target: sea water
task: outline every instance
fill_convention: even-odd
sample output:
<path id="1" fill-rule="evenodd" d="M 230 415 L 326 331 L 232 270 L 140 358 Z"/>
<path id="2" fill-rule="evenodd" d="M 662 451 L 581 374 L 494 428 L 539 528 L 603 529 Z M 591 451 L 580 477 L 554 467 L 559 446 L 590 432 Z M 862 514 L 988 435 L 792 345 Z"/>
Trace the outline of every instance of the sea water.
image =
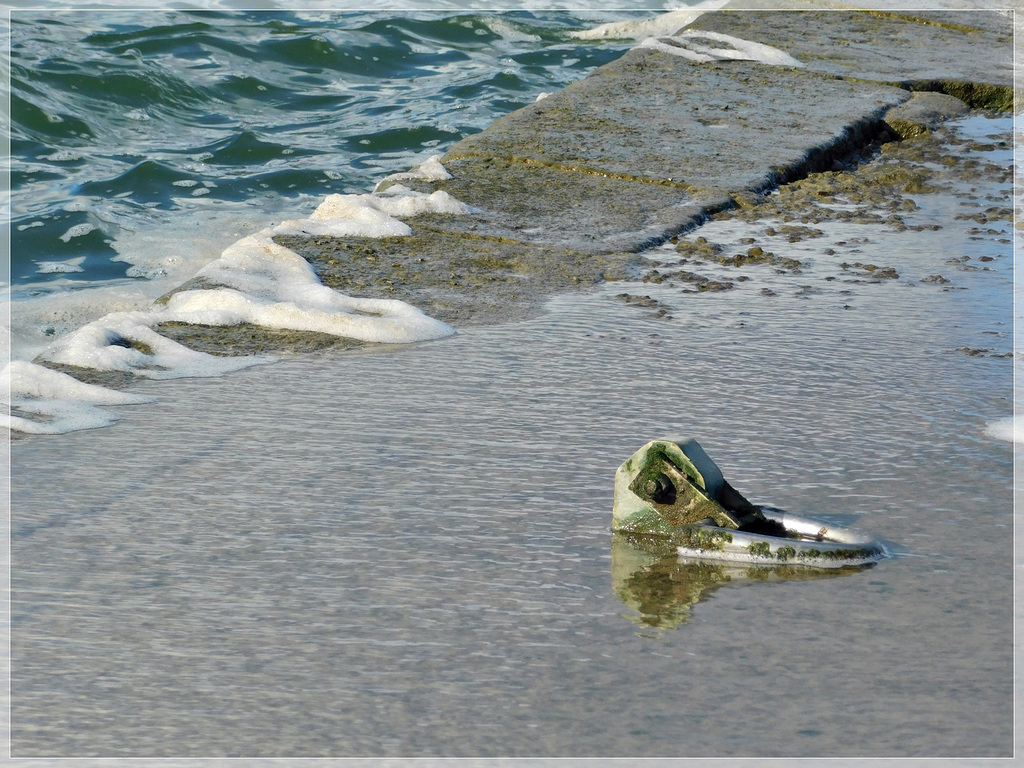
<path id="1" fill-rule="evenodd" d="M 752 265 L 733 290 L 715 293 L 635 279 L 554 298 L 541 316 L 527 322 L 471 328 L 433 342 L 304 357 L 211 379 L 142 382 L 131 391 L 159 398 L 159 405 L 119 406 L 124 418 L 113 427 L 18 443 L 14 454 L 12 739 L 16 756 L 70 755 L 141 756 L 1006 756 L 1013 747 L 1013 445 L 986 435 L 986 425 L 1012 408 L 1012 258 L 1007 229 L 955 218 L 973 202 L 950 193 L 919 196 L 900 233 L 884 224 L 820 222 L 821 238 L 788 244 L 777 221 L 708 223 L 700 232 L 731 247 L 750 236 L 806 262 L 800 276 Z M 651 558 L 610 533 L 612 481 L 617 465 L 649 439 L 678 434 L 697 436 L 730 482 L 753 501 L 876 535 L 894 556 L 874 567 L 828 575 L 805 569 L 748 569 Z M 898 265 L 901 278 L 870 280 L 839 269 L 842 260 Z M 960 130 L 1004 138 L 1010 121 L 972 118 Z M 626 293 L 645 296 L 666 312 L 622 300 Z M 668 263 L 678 256 L 670 244 L 648 255 Z M 978 180 L 976 197 L 1007 193 Z"/>
<path id="2" fill-rule="evenodd" d="M 285 11 L 240 13 L 186 11 L 14 12 L 11 19 L 12 149 L 11 291 L 16 327 L 15 347 L 45 342 L 37 334 L 53 336 L 113 303 L 111 296 L 83 290 L 116 283 L 118 291 L 144 303 L 183 281 L 238 238 L 285 218 L 305 217 L 330 193 L 367 193 L 385 175 L 406 171 L 505 114 L 586 75 L 593 68 L 620 56 L 628 43 L 582 42 L 571 36 L 608 14 L 536 13 L 309 13 Z M 37 314 L 54 318 L 39 330 Z M 29 298 L 48 308 L 37 311 Z"/>

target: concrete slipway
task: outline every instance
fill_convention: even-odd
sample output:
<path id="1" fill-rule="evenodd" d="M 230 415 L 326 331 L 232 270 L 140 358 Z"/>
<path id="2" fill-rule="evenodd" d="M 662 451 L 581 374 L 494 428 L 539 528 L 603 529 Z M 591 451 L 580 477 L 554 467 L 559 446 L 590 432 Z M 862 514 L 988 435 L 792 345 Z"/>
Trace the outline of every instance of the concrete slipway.
<path id="1" fill-rule="evenodd" d="M 401 181 L 420 192 L 441 189 L 479 210 L 469 215 L 425 214 L 409 220 L 412 236 L 383 238 L 278 236 L 277 241 L 307 258 L 325 284 L 351 295 L 402 299 L 457 327 L 529 316 L 553 292 L 627 276 L 639 253 L 703 222 L 709 214 L 739 206 L 756 207 L 765 192 L 816 171 L 843 169 L 883 143 L 914 135 L 970 108 L 1009 111 L 1013 105 L 1012 25 L 1009 16 L 995 11 L 907 13 L 864 12 L 740 11 L 706 14 L 686 29 L 690 33 L 720 35 L 769 45 L 795 58 L 800 67 L 741 60 L 698 62 L 654 48 L 637 47 L 579 82 L 515 112 L 453 146 L 441 160 L 453 178 L 442 181 Z M 251 326 L 216 327 L 165 325 L 160 332 L 195 348 L 228 354 L 279 349 L 301 350 L 352 343 L 322 334 L 260 330 Z M 190 281 L 182 289 L 216 287 Z"/>
<path id="2" fill-rule="evenodd" d="M 1012 35 L 1008 17 L 994 12 L 906 14 L 827 12 L 738 12 L 708 14 L 690 28 L 769 44 L 791 54 L 805 66 L 797 68 L 742 61 L 698 63 L 653 49 L 636 49 L 567 88 L 498 121 L 482 133 L 463 139 L 442 158 L 452 180 L 408 185 L 424 191 L 443 189 L 482 212 L 463 216 L 424 215 L 412 221 L 412 237 L 381 239 L 281 239 L 312 262 L 325 283 L 344 291 L 401 298 L 454 323 L 514 315 L 516 304 L 558 289 L 618 277 L 635 253 L 701 223 L 709 213 L 731 207 L 756 205 L 762 193 L 813 171 L 836 169 L 874 143 L 898 138 L 968 106 L 1008 110 L 1012 101 Z"/>

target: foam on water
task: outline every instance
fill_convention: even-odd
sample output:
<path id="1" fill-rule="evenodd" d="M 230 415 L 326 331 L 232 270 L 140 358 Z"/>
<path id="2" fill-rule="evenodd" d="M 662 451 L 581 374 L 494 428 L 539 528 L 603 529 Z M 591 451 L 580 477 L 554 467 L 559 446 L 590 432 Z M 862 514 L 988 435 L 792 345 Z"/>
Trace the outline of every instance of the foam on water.
<path id="1" fill-rule="evenodd" d="M 3 424 L 10 429 L 36 434 L 60 434 L 78 430 L 108 426 L 117 420 L 116 415 L 97 407 L 148 403 L 154 401 L 150 397 L 122 392 L 84 383 L 66 374 L 24 361 L 11 361 L 0 374 L 0 382 L 17 381 L 17 389 L 3 390 L 3 402 L 11 408 L 12 414 L 3 416 Z"/>
<path id="2" fill-rule="evenodd" d="M 247 233 L 260 229 L 269 218 L 273 219 L 278 211 L 232 206 L 229 210 L 216 207 L 206 210 L 190 211 L 186 217 L 162 220 L 144 220 L 132 230 L 123 230 L 110 245 L 118 253 L 110 260 L 131 265 L 125 272 L 128 277 L 145 279 L 152 284 L 140 287 L 153 299 L 163 295 L 194 275 L 197 270 L 218 257 L 224 248 Z M 301 204 L 318 199 L 310 196 L 297 201 Z"/>
<path id="3" fill-rule="evenodd" d="M 76 273 L 84 271 L 80 264 L 85 260 L 85 257 L 76 257 L 71 259 L 60 261 L 37 261 L 37 272 L 41 274 Z"/>
<path id="4" fill-rule="evenodd" d="M 635 21 L 631 20 L 605 23 L 589 29 L 571 32 L 572 37 L 583 40 L 630 39 L 638 40 L 654 36 L 674 35 L 705 13 L 719 9 L 725 6 L 729 0 L 710 0 L 690 7 L 668 11 L 651 18 Z"/>
<path id="5" fill-rule="evenodd" d="M 27 301 L 11 302 L 9 294 L 3 297 L 6 306 L 0 311 L 9 316 L 11 324 L 0 337 L 0 346 L 4 355 L 17 360 L 32 360 L 57 339 L 78 328 L 111 312 L 141 310 L 150 306 L 153 300 L 174 286 L 169 284 L 162 290 L 150 283 L 139 281 L 117 281 L 98 284 L 87 283 L 84 289 L 81 283 L 68 280 L 52 280 L 47 283 L 48 290 Z"/>
<path id="6" fill-rule="evenodd" d="M 1024 416 L 1020 415 L 999 419 L 989 422 L 986 426 L 984 433 L 991 437 L 1008 442 L 1019 443 L 1024 443 Z"/>
<path id="7" fill-rule="evenodd" d="M 398 182 L 408 180 L 439 181 L 451 179 L 451 175 L 443 166 L 438 155 L 433 155 L 411 171 L 392 174 L 384 178 L 375 186 L 373 191 L 377 192 L 383 186 L 388 183 Z"/>
<path id="8" fill-rule="evenodd" d="M 149 378 L 162 379 L 189 377 L 215 376 L 270 360 L 262 357 L 220 357 L 194 351 L 158 334 L 151 326 L 183 317 L 205 317 L 185 312 L 180 316 L 173 312 L 156 310 L 112 313 L 77 330 L 56 342 L 39 356 L 40 360 L 102 371 L 124 371 Z M 12 393 L 21 393 L 23 385 L 19 375 L 12 375 L 11 383 Z M 226 313 L 222 317 L 226 319 L 233 315 Z"/>
<path id="9" fill-rule="evenodd" d="M 535 42 L 540 41 L 541 37 L 523 31 L 507 21 L 499 17 L 492 17 L 483 19 L 483 22 L 487 28 L 504 39 L 513 42 Z"/>
<path id="10" fill-rule="evenodd" d="M 74 238 L 84 236 L 94 231 L 98 228 L 92 224 L 86 223 L 70 227 L 63 235 L 59 237 L 59 240 L 66 243 Z"/>
<path id="11" fill-rule="evenodd" d="M 803 67 L 799 61 L 783 51 L 774 47 L 720 33 L 695 31 L 684 31 L 673 37 L 649 37 L 640 43 L 640 48 L 652 48 L 673 55 L 684 57 L 699 63 L 728 60 L 753 61 L 776 66 Z M 698 40 L 710 40 L 724 44 L 728 47 L 712 47 L 696 42 Z"/>
<path id="12" fill-rule="evenodd" d="M 411 229 L 398 218 L 428 213 L 464 214 L 472 209 L 442 191 L 421 194 L 396 183 L 380 193 L 328 196 L 306 219 L 289 219 L 236 241 L 194 275 L 213 287 L 176 291 L 166 301 L 127 311 L 111 312 L 61 336 L 38 354 L 43 361 L 104 371 L 122 371 L 153 379 L 220 375 L 274 359 L 267 357 L 223 357 L 197 352 L 160 335 L 155 329 L 160 323 L 177 322 L 210 326 L 229 326 L 246 323 L 274 329 L 319 332 L 371 342 L 405 343 L 445 337 L 455 332 L 450 325 L 427 316 L 419 309 L 399 300 L 354 298 L 323 285 L 306 259 L 273 241 L 276 234 L 297 233 L 332 236 L 386 237 L 410 235 Z M 64 431 L 109 423 L 85 406 L 96 402 L 98 386 L 82 391 L 74 378 L 46 379 L 60 406 L 19 407 L 40 417 L 38 422 L 25 417 L 11 418 L 9 426 L 20 431 L 36 431 L 53 428 Z M 11 402 L 37 402 L 41 367 L 22 363 L 9 370 Z M 432 158 L 413 172 L 395 175 L 404 178 L 444 178 L 445 171 L 437 158 Z M 78 411 L 66 404 L 82 401 Z M 123 402 L 113 393 L 109 396 L 117 403 Z"/>

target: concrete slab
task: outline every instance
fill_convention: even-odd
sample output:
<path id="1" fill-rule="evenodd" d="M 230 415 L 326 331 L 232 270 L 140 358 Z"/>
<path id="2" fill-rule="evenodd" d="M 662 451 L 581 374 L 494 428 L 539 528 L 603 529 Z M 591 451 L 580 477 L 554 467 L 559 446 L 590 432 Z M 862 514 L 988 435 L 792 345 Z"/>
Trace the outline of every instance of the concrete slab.
<path id="1" fill-rule="evenodd" d="M 725 11 L 700 17 L 690 29 L 727 34 L 777 47 L 801 61 L 810 70 L 847 78 L 929 87 L 942 90 L 977 106 L 1010 110 L 1008 99 L 1013 85 L 1013 19 L 1001 11 L 861 12 L 833 11 Z M 970 88 L 976 95 L 973 102 L 957 84 L 999 86 L 995 88 Z"/>
<path id="2" fill-rule="evenodd" d="M 947 94 L 931 92 L 914 93 L 911 99 L 886 113 L 885 120 L 888 125 L 896 130 L 903 139 L 910 138 L 937 127 L 946 120 L 965 115 L 969 110 L 968 105 L 961 100 Z"/>
<path id="3" fill-rule="evenodd" d="M 881 119 L 890 108 L 911 98 L 905 89 L 838 79 L 832 76 L 744 61 L 703 64 L 649 49 L 635 49 L 560 92 L 498 120 L 487 129 L 458 143 L 442 159 L 454 179 L 412 186 L 424 191 L 440 188 L 484 212 L 450 220 L 451 231 L 520 239 L 537 244 L 599 252 L 639 251 L 701 222 L 707 214 L 735 204 L 735 198 L 753 196 L 814 170 L 830 167 L 833 161 L 871 142 L 885 126 Z"/>
<path id="4" fill-rule="evenodd" d="M 887 109 L 910 98 L 903 89 L 843 80 L 806 71 L 743 61 L 699 63 L 651 49 L 637 49 L 544 100 L 502 118 L 485 131 L 465 139 L 450 150 L 443 161 L 486 156 L 631 179 L 682 184 L 693 194 L 712 191 L 732 193 L 762 190 L 787 178 L 814 154 L 843 151 L 843 144 L 862 142 Z"/>
<path id="5" fill-rule="evenodd" d="M 638 251 L 701 222 L 705 216 L 813 171 L 826 169 L 876 140 L 913 135 L 970 105 L 1005 109 L 1012 101 L 1012 27 L 1010 17 L 997 12 L 936 12 L 915 14 L 876 12 L 743 11 L 705 14 L 690 29 L 722 33 L 779 47 L 806 64 L 802 69 L 742 61 L 699 63 L 651 49 L 635 49 L 558 93 L 498 120 L 489 128 L 456 144 L 442 160 L 456 178 L 418 187 L 424 190 L 439 188 L 484 211 L 477 216 L 459 217 L 441 225 L 451 232 L 518 239 L 540 245 L 599 252 Z M 963 101 L 916 96 L 907 109 L 891 111 L 912 98 L 911 87 L 951 94 Z"/>
<path id="6" fill-rule="evenodd" d="M 700 222 L 708 212 L 734 205 L 730 195 L 719 191 L 695 189 L 681 182 L 635 177 L 580 166 L 556 165 L 536 160 L 481 152 L 445 158 L 445 166 L 455 178 L 442 182 L 404 184 L 420 191 L 444 190 L 461 201 L 480 209 L 480 213 L 442 219 L 426 216 L 410 222 L 414 228 L 420 220 L 458 235 L 462 233 L 497 238 L 507 238 L 540 246 L 597 252 L 636 251 L 663 240 L 666 232 L 679 231 Z"/>

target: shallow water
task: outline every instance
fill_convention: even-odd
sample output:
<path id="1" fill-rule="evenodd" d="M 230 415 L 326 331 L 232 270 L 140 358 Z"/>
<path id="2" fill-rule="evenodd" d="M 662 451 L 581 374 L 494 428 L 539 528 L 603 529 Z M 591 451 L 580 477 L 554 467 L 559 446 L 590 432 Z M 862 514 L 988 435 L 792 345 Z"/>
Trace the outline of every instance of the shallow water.
<path id="1" fill-rule="evenodd" d="M 560 296 L 533 322 L 467 329 L 444 341 L 288 361 L 210 379 L 140 383 L 160 404 L 125 407 L 116 426 L 13 445 L 13 755 L 262 756 L 1008 756 L 1012 749 L 1012 446 L 984 435 L 985 424 L 1012 411 L 1012 361 L 994 355 L 1010 350 L 1012 275 L 1009 247 L 996 236 L 973 237 L 936 195 L 912 220 L 943 222 L 944 230 L 900 233 L 870 225 L 836 225 L 806 249 L 839 248 L 796 277 L 753 266 L 733 291 L 697 294 L 666 285 L 613 282 L 592 293 Z M 752 500 L 872 532 L 887 542 L 895 557 L 837 578 L 718 571 L 647 561 L 610 535 L 612 477 L 618 464 L 649 439 L 677 433 L 696 436 L 735 486 Z M 831 280 L 845 247 L 867 263 L 898 264 L 901 280 Z M 971 247 L 994 258 L 987 269 L 951 272 L 942 259 Z M 670 310 L 667 316 L 621 301 L 622 291 L 649 295 Z M 740 238 L 746 225 L 721 221 L 701 231 Z M 945 269 L 950 285 L 919 282 Z"/>
<path id="2" fill-rule="evenodd" d="M 613 284 L 589 295 L 564 296 L 543 317 L 522 325 L 465 329 L 455 339 L 279 363 L 214 380 L 144 382 L 133 388 L 160 402 L 118 409 L 126 418 L 115 427 L 53 438 L 26 438 L 13 445 L 13 755 L 1007 755 L 1012 751 L 1012 446 L 984 435 L 985 424 L 1012 411 L 1010 249 L 952 222 L 954 200 L 921 200 L 920 221 L 942 221 L 942 232 L 895 233 L 865 226 L 828 229 L 832 262 L 816 256 L 823 242 L 781 246 L 815 266 L 797 279 L 751 268 L 752 281 L 718 295 L 684 294 L 671 286 Z M 397 131 L 358 126 L 336 146 L 329 177 L 318 156 L 286 151 L 320 145 L 305 127 L 288 121 L 244 130 L 245 115 L 203 125 L 179 147 L 151 149 L 156 160 L 94 152 L 103 185 L 70 182 L 86 166 L 65 156 L 49 157 L 58 146 L 17 146 L 37 171 L 62 174 L 50 194 L 89 197 L 89 211 L 39 196 L 40 210 L 16 211 L 26 244 L 64 249 L 47 255 L 86 272 L 37 272 L 31 247 L 18 250 L 32 291 L 127 276 L 103 236 L 140 261 L 132 285 L 158 278 L 167 243 L 146 227 L 177 233 L 175 218 L 230 221 L 230 228 L 197 233 L 226 244 L 322 189 L 368 188 L 363 179 L 407 166 L 494 117 L 481 112 L 451 132 L 437 114 L 415 116 L 427 128 L 405 129 L 410 116 L 386 110 Z M 811 579 L 814 574 L 690 567 L 649 561 L 610 534 L 611 479 L 617 464 L 651 437 L 694 434 L 752 500 L 859 527 L 883 537 L 896 556 L 869 570 Z M 608 51 L 584 49 L 538 30 L 570 23 L 559 17 L 529 28 L 536 46 L 473 19 L 462 29 L 513 55 L 476 51 L 471 38 L 444 42 L 470 53 L 457 70 L 468 74 L 473 104 L 501 111 L 533 99 L 549 80 L 574 79 Z M 840 258 L 899 264 L 898 282 L 828 282 Z M 260 176 L 281 198 L 220 218 L 218 207 L 255 193 L 250 172 L 299 168 L 298 174 Z M 448 27 L 373 26 L 368 35 L 397 35 L 411 49 Z M 995 257 L 987 271 L 950 271 L 945 256 L 970 252 Z M 617 298 L 619 292 L 647 293 L 670 309 L 671 320 Z M 236 88 L 238 103 L 266 112 L 268 90 Z M 733 222 L 709 224 L 705 232 L 739 241 L 748 231 Z M 306 58 L 322 48 L 300 23 L 293 31 Z M 126 136 L 145 123 L 145 107 L 116 126 Z M 289 95 L 325 86 L 309 79 L 285 84 Z M 79 222 L 102 228 L 61 240 Z M 919 282 L 939 270 L 951 286 Z M 115 64 L 140 67 L 127 48 Z M 454 88 L 439 67 L 439 94 Z M 139 202 L 118 196 L 130 189 L 146 193 Z"/>

